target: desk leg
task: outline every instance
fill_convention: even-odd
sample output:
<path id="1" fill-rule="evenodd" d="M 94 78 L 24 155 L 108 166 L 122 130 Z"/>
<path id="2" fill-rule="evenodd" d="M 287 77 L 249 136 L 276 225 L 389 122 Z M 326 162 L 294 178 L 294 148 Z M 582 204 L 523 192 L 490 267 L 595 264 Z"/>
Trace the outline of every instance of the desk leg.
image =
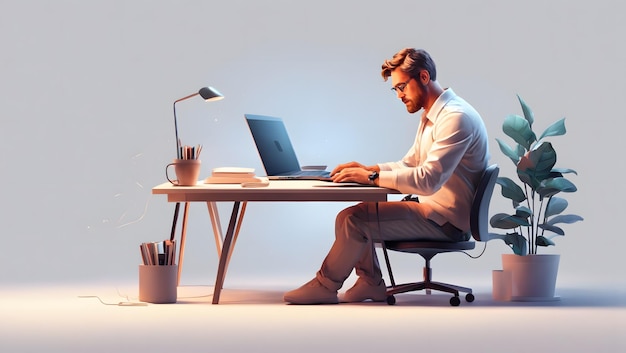
<path id="1" fill-rule="evenodd" d="M 180 285 L 180 281 L 182 270 L 184 258 L 184 252 L 186 237 L 187 226 L 189 206 L 189 202 L 186 202 L 184 207 L 183 216 L 183 221 L 181 233 L 181 240 L 179 248 L 178 270 L 177 279 L 177 285 Z"/>
<path id="2" fill-rule="evenodd" d="M 241 211 L 240 211 L 238 220 L 237 220 L 235 232 L 233 238 L 232 243 L 229 250 L 228 255 L 226 266 L 226 270 L 227 269 L 236 241 L 237 241 L 240 229 L 242 223 L 246 208 L 247 204 L 247 202 L 243 202 L 241 205 Z"/>
<path id="3" fill-rule="evenodd" d="M 219 258 L 221 256 L 221 252 L 223 245 L 224 238 L 222 234 L 220 220 L 218 211 L 217 206 L 215 202 L 207 202 L 207 205 L 210 217 L 215 239 L 217 254 Z M 245 213 L 247 202 L 241 202 L 241 209 L 236 225 L 236 227 L 230 249 L 230 253 L 228 254 L 227 265 L 228 265 L 231 256 L 236 242 L 237 241 L 240 229 Z"/>
<path id="4" fill-rule="evenodd" d="M 175 240 L 176 228 L 179 212 L 180 206 L 180 202 L 177 202 L 175 206 L 175 208 L 172 225 L 171 231 L 170 240 L 171 241 Z"/>
<path id="5" fill-rule="evenodd" d="M 235 201 L 233 207 L 229 224 L 223 243 L 219 259 L 218 274 L 217 272 L 212 304 L 218 304 L 225 277 L 230 255 L 232 252 L 231 248 L 234 244 L 235 232 L 239 230 L 238 219 L 240 203 L 239 201 Z"/>
<path id="6" fill-rule="evenodd" d="M 223 245 L 223 240 L 224 238 L 222 234 L 222 229 L 216 202 L 207 202 L 207 205 L 214 235 L 216 246 L 217 254 L 219 258 L 221 256 L 221 252 Z"/>
<path id="7" fill-rule="evenodd" d="M 230 247 L 227 253 L 226 266 L 225 264 L 224 275 L 224 279 L 226 274 L 231 258 L 233 252 L 237 241 L 240 229 L 245 212 L 247 204 L 247 202 L 243 202 L 241 205 L 241 208 L 238 219 L 236 222 L 235 230 L 233 236 L 232 242 Z"/>

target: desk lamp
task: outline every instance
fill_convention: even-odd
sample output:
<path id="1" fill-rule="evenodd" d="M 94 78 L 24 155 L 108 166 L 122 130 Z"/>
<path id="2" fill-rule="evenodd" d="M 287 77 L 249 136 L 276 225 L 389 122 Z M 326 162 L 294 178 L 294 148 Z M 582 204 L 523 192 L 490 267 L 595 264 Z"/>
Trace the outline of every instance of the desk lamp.
<path id="1" fill-rule="evenodd" d="M 180 141 L 178 135 L 177 123 L 176 112 L 176 103 L 193 97 L 199 95 L 207 101 L 213 101 L 220 100 L 224 98 L 222 94 L 212 87 L 202 87 L 198 92 L 179 99 L 173 102 L 173 107 L 175 127 L 176 140 L 177 158 L 180 159 L 182 158 Z"/>
<path id="2" fill-rule="evenodd" d="M 176 111 L 176 103 L 193 97 L 199 95 L 206 101 L 213 101 L 220 100 L 224 98 L 222 94 L 214 88 L 209 86 L 210 87 L 203 87 L 197 92 L 174 101 L 173 106 L 174 118 L 175 126 L 177 158 L 180 159 L 182 158 L 181 146 L 178 134 Z M 177 202 L 175 206 L 174 218 L 173 221 L 170 240 L 174 240 L 175 236 L 175 232 L 179 211 L 180 206 L 180 202 Z"/>

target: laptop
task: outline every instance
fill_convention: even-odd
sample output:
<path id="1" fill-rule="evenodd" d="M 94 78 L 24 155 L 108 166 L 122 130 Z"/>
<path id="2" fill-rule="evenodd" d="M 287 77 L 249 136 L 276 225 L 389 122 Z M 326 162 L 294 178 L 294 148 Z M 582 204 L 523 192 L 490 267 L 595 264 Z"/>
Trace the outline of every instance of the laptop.
<path id="1" fill-rule="evenodd" d="M 330 171 L 324 170 L 302 170 L 293 147 L 282 119 L 276 117 L 248 114 L 243 114 L 247 123 L 255 143 L 267 176 L 271 180 L 283 180 L 287 179 L 302 180 L 323 180 L 330 178 Z"/>

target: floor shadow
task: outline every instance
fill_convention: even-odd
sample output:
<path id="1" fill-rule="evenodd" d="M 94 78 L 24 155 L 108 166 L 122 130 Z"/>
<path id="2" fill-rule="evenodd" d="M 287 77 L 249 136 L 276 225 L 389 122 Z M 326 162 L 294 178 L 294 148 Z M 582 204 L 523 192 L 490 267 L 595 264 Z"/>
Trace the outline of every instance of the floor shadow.
<path id="1" fill-rule="evenodd" d="M 460 306 L 486 307 L 567 307 L 589 307 L 593 308 L 610 307 L 626 307 L 626 291 L 618 291 L 606 292 L 595 289 L 577 288 L 560 288 L 557 292 L 557 300 L 541 301 L 494 301 L 490 292 L 474 292 L 475 300 L 470 303 L 466 302 L 462 295 Z M 433 292 L 430 296 L 423 292 L 419 293 L 405 293 L 395 295 L 397 306 L 450 306 L 450 299 L 451 295 L 447 294 Z"/>
<path id="2" fill-rule="evenodd" d="M 626 307 L 626 291 L 602 291 L 598 289 L 578 288 L 558 288 L 557 293 L 559 300 L 539 302 L 505 301 L 494 301 L 489 291 L 474 291 L 475 300 L 469 304 L 462 295 L 460 307 L 580 307 L 603 308 Z M 219 304 L 284 304 L 283 297 L 285 291 L 270 289 L 234 289 L 226 288 L 222 290 Z M 395 306 L 417 306 L 440 307 L 450 307 L 450 301 L 451 295 L 434 291 L 429 296 L 423 292 L 395 294 L 396 301 Z M 211 304 L 213 295 L 213 286 L 180 286 L 177 304 Z M 341 304 L 345 305 L 389 305 L 385 302 L 374 303 L 369 302 L 359 303 Z"/>
<path id="3" fill-rule="evenodd" d="M 284 291 L 279 291 L 267 289 L 238 289 L 224 288 L 220 295 L 219 304 L 276 304 L 283 303 Z M 180 286 L 178 289 L 178 295 L 177 304 L 211 304 L 213 299 L 213 286 L 200 286 Z"/>

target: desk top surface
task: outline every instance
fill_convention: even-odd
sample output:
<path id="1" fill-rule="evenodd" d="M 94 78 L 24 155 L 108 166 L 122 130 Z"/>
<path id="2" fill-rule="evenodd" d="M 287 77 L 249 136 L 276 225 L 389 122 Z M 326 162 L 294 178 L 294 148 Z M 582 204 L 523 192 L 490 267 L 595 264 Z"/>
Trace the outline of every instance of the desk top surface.
<path id="1" fill-rule="evenodd" d="M 370 186 L 342 185 L 324 181 L 306 180 L 271 180 L 268 186 L 254 187 L 244 187 L 239 184 L 206 184 L 201 180 L 194 186 L 175 186 L 168 182 L 155 186 L 152 190 L 152 194 L 166 194 L 169 202 L 208 201 L 386 201 L 388 194 L 398 194 L 398 191 L 390 189 Z"/>

